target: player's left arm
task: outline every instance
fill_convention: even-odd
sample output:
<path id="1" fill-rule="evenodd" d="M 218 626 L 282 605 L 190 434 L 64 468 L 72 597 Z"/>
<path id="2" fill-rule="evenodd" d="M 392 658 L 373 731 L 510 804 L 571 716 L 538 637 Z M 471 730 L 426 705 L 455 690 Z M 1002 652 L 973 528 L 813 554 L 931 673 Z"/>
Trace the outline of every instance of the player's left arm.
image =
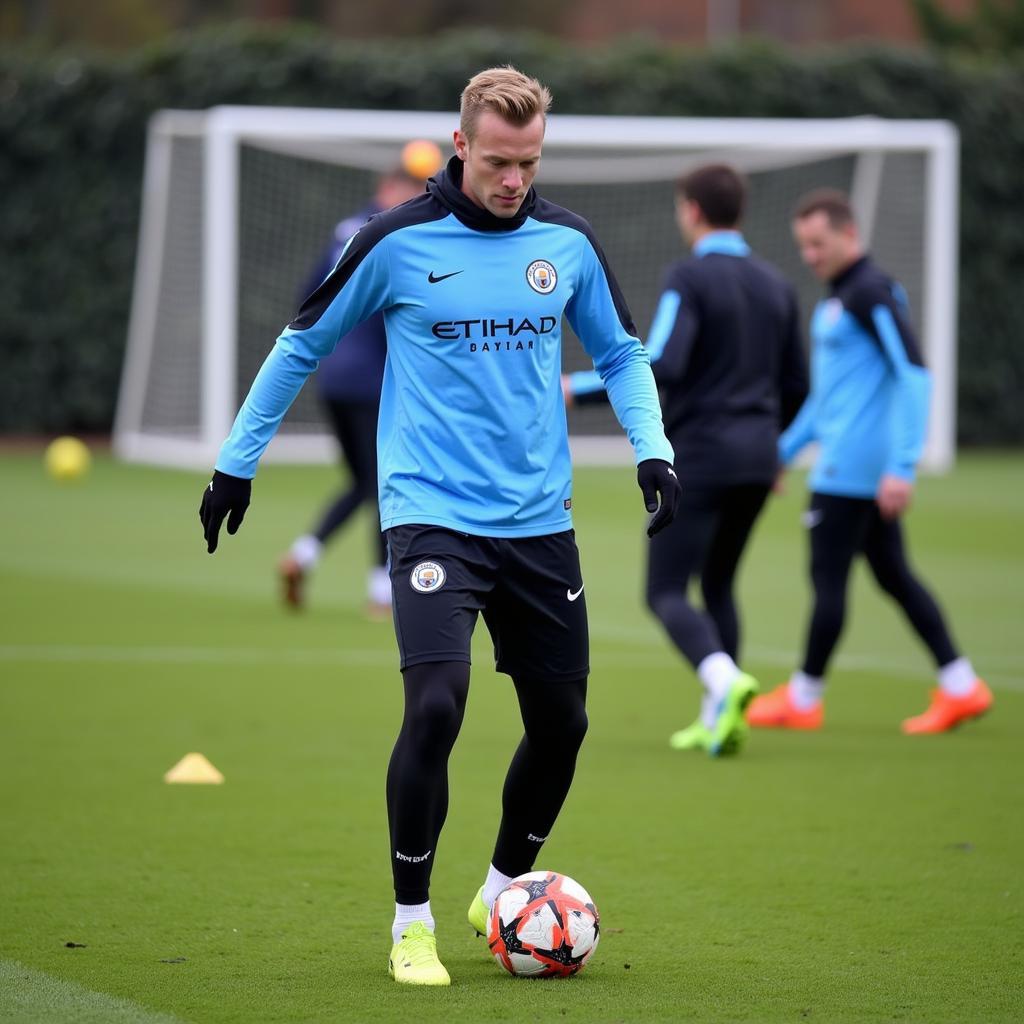
<path id="1" fill-rule="evenodd" d="M 645 344 L 657 386 L 670 385 L 682 379 L 686 371 L 699 328 L 696 305 L 685 276 L 685 264 L 676 264 L 668 270 Z M 564 384 L 569 404 L 585 404 L 607 398 L 605 384 L 599 371 L 579 371 L 568 375 Z"/>
<path id="2" fill-rule="evenodd" d="M 584 234 L 579 275 L 573 295 L 566 307 L 566 317 L 594 363 L 607 392 L 610 403 L 635 452 L 639 483 L 643 491 L 647 510 L 656 513 L 647 528 L 650 536 L 672 521 L 678 499 L 679 485 L 672 467 L 674 452 L 664 432 L 658 395 L 648 353 L 641 344 L 623 296 L 596 243 Z"/>
<path id="3" fill-rule="evenodd" d="M 926 438 L 932 379 L 924 364 L 919 343 L 909 321 L 906 297 L 899 285 L 886 286 L 879 281 L 851 298 L 848 308 L 880 346 L 895 384 L 893 416 L 893 442 L 876 497 L 883 515 L 894 518 L 906 510 L 912 496 L 917 464 Z"/>

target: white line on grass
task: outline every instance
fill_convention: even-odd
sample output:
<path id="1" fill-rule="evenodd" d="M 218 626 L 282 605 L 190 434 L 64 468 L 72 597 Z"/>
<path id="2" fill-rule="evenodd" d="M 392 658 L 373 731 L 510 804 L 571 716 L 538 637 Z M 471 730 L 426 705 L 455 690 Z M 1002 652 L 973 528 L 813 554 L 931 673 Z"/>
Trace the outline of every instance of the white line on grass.
<path id="1" fill-rule="evenodd" d="M 398 668 L 396 654 L 393 650 L 346 648 L 318 650 L 283 648 L 179 647 L 150 646 L 144 647 L 88 645 L 0 645 L 0 662 L 49 663 L 76 663 L 261 664 L 325 666 L 368 665 Z M 926 664 L 904 658 L 853 653 L 838 655 L 836 666 L 838 670 L 867 671 L 887 674 L 893 678 L 915 682 L 934 678 Z M 681 664 L 667 647 L 633 651 L 599 649 L 593 660 L 596 667 L 603 665 L 620 668 L 651 664 L 674 672 Z M 986 680 L 1000 689 L 1024 693 L 1024 660 L 1012 654 L 985 657 L 983 668 Z M 796 652 L 751 645 L 747 650 L 749 662 L 789 668 L 795 665 Z"/>
<path id="2" fill-rule="evenodd" d="M 86 989 L 72 982 L 65 981 L 27 967 L 15 961 L 0 960 L 0 1019 L 21 1021 L 26 1023 L 60 1021 L 69 1024 L 184 1024 L 181 1018 L 153 1011 L 127 1000 Z"/>
<path id="3" fill-rule="evenodd" d="M 0 645 L 0 661 L 53 662 L 162 663 L 275 663 L 320 665 L 357 664 L 398 664 L 397 652 L 380 649 L 339 648 L 335 650 L 320 650 L 277 648 L 194 647 L 150 646 L 141 647 L 102 645 Z"/>

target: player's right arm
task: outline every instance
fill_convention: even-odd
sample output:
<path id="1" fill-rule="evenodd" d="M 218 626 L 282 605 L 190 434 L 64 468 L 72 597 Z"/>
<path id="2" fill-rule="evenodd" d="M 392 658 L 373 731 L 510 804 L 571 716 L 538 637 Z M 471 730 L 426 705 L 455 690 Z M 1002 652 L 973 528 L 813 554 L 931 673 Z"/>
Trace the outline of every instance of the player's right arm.
<path id="1" fill-rule="evenodd" d="M 213 477 L 204 492 L 199 514 L 210 554 L 216 550 L 221 523 L 227 517 L 227 532 L 234 535 L 244 517 L 259 459 L 308 376 L 316 370 L 320 359 L 330 353 L 345 334 L 372 314 L 386 307 L 390 300 L 387 252 L 388 238 L 378 230 L 354 235 L 335 269 L 308 298 L 296 318 L 284 329 L 257 375 L 218 456 Z"/>

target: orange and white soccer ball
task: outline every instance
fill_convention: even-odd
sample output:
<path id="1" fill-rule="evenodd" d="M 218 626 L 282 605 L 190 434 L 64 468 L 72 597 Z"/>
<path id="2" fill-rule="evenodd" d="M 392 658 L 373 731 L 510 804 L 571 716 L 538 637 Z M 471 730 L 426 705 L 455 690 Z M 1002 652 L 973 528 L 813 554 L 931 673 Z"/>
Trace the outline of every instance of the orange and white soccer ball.
<path id="1" fill-rule="evenodd" d="M 518 876 L 498 896 L 493 906 L 488 927 L 488 944 L 496 960 L 511 974 L 522 977 L 567 977 L 579 972 L 591 957 L 598 944 L 600 930 L 598 910 L 588 892 L 572 878 L 555 872 L 535 871 Z"/>

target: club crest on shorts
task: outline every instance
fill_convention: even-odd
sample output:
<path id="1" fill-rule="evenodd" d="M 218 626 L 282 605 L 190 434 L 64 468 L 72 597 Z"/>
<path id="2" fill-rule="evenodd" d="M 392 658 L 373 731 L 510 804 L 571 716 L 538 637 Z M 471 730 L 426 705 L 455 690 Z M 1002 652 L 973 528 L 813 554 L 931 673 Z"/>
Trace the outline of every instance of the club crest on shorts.
<path id="1" fill-rule="evenodd" d="M 416 565 L 413 569 L 410 576 L 410 583 L 413 589 L 421 593 L 431 593 L 441 589 L 446 579 L 446 572 L 439 563 L 432 561 L 425 561 Z"/>
<path id="2" fill-rule="evenodd" d="M 548 294 L 553 291 L 557 283 L 557 274 L 553 265 L 544 260 L 535 260 L 527 267 L 526 274 L 527 281 L 531 288 L 541 294 Z"/>

